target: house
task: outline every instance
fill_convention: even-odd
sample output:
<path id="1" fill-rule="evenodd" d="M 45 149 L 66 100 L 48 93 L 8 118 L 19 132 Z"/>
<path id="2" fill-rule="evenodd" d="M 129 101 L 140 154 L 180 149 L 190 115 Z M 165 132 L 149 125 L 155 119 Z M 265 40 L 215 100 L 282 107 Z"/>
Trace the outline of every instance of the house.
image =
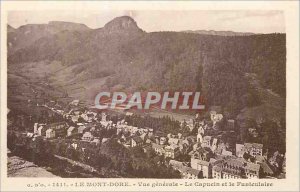
<path id="1" fill-rule="evenodd" d="M 233 179 L 244 178 L 244 171 L 243 166 L 244 168 L 244 162 L 243 160 L 235 159 L 229 159 L 224 162 L 222 168 L 222 178 L 225 179 Z"/>
<path id="2" fill-rule="evenodd" d="M 201 133 L 198 133 L 197 136 L 197 142 L 201 144 L 203 142 L 203 138 Z"/>
<path id="3" fill-rule="evenodd" d="M 133 137 L 131 139 L 131 147 L 142 146 L 143 144 L 143 139 L 142 141 L 141 137 L 137 136 Z"/>
<path id="4" fill-rule="evenodd" d="M 198 149 L 202 148 L 200 143 L 196 143 L 194 144 L 193 145 L 193 150 L 189 153 L 191 153 L 198 150 Z"/>
<path id="5" fill-rule="evenodd" d="M 223 142 L 221 142 L 219 143 L 217 149 L 213 152 L 219 155 L 222 154 L 223 151 L 226 151 L 227 148 L 225 143 Z"/>
<path id="6" fill-rule="evenodd" d="M 213 138 L 213 140 L 211 146 L 211 150 L 214 152 L 217 148 L 218 144 L 217 146 L 218 142 L 218 139 L 217 138 Z"/>
<path id="7" fill-rule="evenodd" d="M 214 165 L 212 169 L 212 177 L 215 178 L 229 179 L 233 179 L 248 178 L 246 179 L 260 178 L 260 170 L 261 168 L 259 164 L 248 162 L 242 158 L 231 158 L 225 160 L 221 163 Z"/>
<path id="8" fill-rule="evenodd" d="M 255 156 L 259 155 L 262 156 L 263 154 L 263 144 L 253 143 L 245 143 L 244 145 L 246 149 L 250 155 L 255 157 Z"/>
<path id="9" fill-rule="evenodd" d="M 180 139 L 182 138 L 182 134 L 180 133 L 177 134 L 179 140 Z"/>
<path id="10" fill-rule="evenodd" d="M 152 145 L 152 149 L 154 149 L 155 153 L 159 155 L 163 155 L 165 152 L 164 148 L 165 146 L 164 145 L 160 145 L 156 143 L 151 143 Z"/>
<path id="11" fill-rule="evenodd" d="M 221 114 L 219 114 L 215 111 L 211 111 L 210 113 L 211 121 L 214 123 L 221 121 L 223 119 L 223 115 Z"/>
<path id="12" fill-rule="evenodd" d="M 75 142 L 74 141 L 71 145 L 71 147 L 72 147 L 76 150 L 78 146 L 79 145 Z"/>
<path id="13" fill-rule="evenodd" d="M 58 123 L 54 123 L 46 125 L 46 128 L 49 129 L 53 129 L 55 132 L 56 137 L 62 137 L 66 136 L 67 132 L 66 128 L 65 130 L 66 126 L 66 123 L 64 122 L 56 122 Z"/>
<path id="14" fill-rule="evenodd" d="M 53 129 L 49 129 L 47 130 L 46 131 L 46 138 L 50 138 L 48 139 L 52 138 L 55 138 L 55 131 Z"/>
<path id="15" fill-rule="evenodd" d="M 200 177 L 200 173 L 201 171 L 185 166 L 180 167 L 178 170 L 181 174 L 182 176 L 182 178 L 187 179 L 198 179 Z"/>
<path id="16" fill-rule="evenodd" d="M 238 144 L 237 142 L 236 147 L 236 154 L 234 154 L 238 157 L 243 157 L 243 156 L 246 151 L 245 146 L 242 144 Z"/>
<path id="17" fill-rule="evenodd" d="M 56 136 L 59 137 L 65 137 L 67 133 L 67 130 L 64 128 L 57 128 L 59 129 L 54 129 L 55 131 Z"/>
<path id="18" fill-rule="evenodd" d="M 87 127 L 84 125 L 82 125 L 78 127 L 78 133 L 79 133 L 83 134 L 85 131 Z"/>
<path id="19" fill-rule="evenodd" d="M 41 136 L 46 136 L 46 129 L 47 131 L 46 127 L 42 126 L 41 125 L 38 129 L 38 135 Z"/>
<path id="20" fill-rule="evenodd" d="M 203 139 L 203 141 L 201 145 L 202 147 L 206 147 L 210 148 L 211 147 L 211 143 L 212 137 L 210 136 L 204 136 Z"/>
<path id="21" fill-rule="evenodd" d="M 169 138 L 168 143 L 170 145 L 178 145 L 179 143 L 179 139 L 175 138 Z"/>
<path id="22" fill-rule="evenodd" d="M 34 132 L 32 133 L 38 134 L 38 123 L 34 123 Z"/>
<path id="23" fill-rule="evenodd" d="M 77 123 L 79 118 L 79 116 L 73 116 L 72 115 L 71 120 L 73 123 Z"/>
<path id="24" fill-rule="evenodd" d="M 177 145 L 169 145 L 171 146 L 166 146 L 165 149 L 165 157 L 168 157 L 173 159 L 179 156 L 180 154 L 179 146 Z"/>
<path id="25" fill-rule="evenodd" d="M 47 128 L 54 129 L 55 130 L 63 128 L 67 125 L 66 124 L 65 122 L 56 122 L 58 123 L 54 123 L 46 125 Z"/>
<path id="26" fill-rule="evenodd" d="M 202 160 L 193 158 L 191 158 L 191 167 L 194 169 L 198 170 L 202 172 L 202 177 L 205 178 L 211 178 L 212 170 L 212 168 L 209 162 L 207 161 Z"/>
<path id="27" fill-rule="evenodd" d="M 164 137 L 160 137 L 159 144 L 161 145 L 165 145 L 167 141 L 168 140 Z"/>
<path id="28" fill-rule="evenodd" d="M 102 138 L 101 144 L 102 143 L 104 143 L 108 141 L 110 139 L 108 138 Z"/>
<path id="29" fill-rule="evenodd" d="M 78 130 L 78 129 L 72 126 L 68 128 L 67 132 L 67 136 L 71 136 L 79 131 Z"/>
<path id="30" fill-rule="evenodd" d="M 245 168 L 245 170 L 246 178 L 251 179 L 258 179 L 260 175 L 260 164 L 250 163 L 252 162 L 247 162 Z"/>
<path id="31" fill-rule="evenodd" d="M 212 171 L 212 178 L 217 179 L 222 179 L 223 177 L 222 172 L 223 168 L 222 170 L 222 165 L 220 164 L 216 164 L 218 165 L 213 166 Z"/>
<path id="32" fill-rule="evenodd" d="M 106 113 L 102 112 L 101 115 L 101 120 L 102 122 L 106 122 L 108 120 L 106 119 L 107 117 Z"/>
<path id="33" fill-rule="evenodd" d="M 83 142 L 84 141 L 88 141 L 89 142 L 93 140 L 94 138 L 91 132 L 87 131 L 89 132 L 85 132 L 82 137 Z"/>
<path id="34" fill-rule="evenodd" d="M 188 154 L 192 157 L 190 158 L 199 159 L 205 161 L 209 161 L 213 156 L 212 152 L 210 150 L 202 148 L 198 148 L 197 150 L 193 151 L 192 151 Z"/>
<path id="35" fill-rule="evenodd" d="M 268 176 L 273 176 L 274 174 L 274 172 L 272 168 L 269 164 L 268 162 L 264 156 L 256 156 L 255 159 L 255 163 L 260 165 L 262 169 L 262 173 L 265 177 Z"/>

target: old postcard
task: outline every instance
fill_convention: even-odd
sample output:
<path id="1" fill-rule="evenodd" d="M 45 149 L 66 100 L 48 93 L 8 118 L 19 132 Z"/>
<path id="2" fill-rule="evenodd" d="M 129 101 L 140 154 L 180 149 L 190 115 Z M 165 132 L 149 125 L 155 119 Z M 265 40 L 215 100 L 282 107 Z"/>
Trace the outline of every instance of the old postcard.
<path id="1" fill-rule="evenodd" d="M 58 1 L 1 1 L 1 191 L 295 191 L 299 191 L 299 3 L 295 1 L 227 1 L 199 2 L 195 1 L 181 2 L 154 1 L 150 2 Z"/>

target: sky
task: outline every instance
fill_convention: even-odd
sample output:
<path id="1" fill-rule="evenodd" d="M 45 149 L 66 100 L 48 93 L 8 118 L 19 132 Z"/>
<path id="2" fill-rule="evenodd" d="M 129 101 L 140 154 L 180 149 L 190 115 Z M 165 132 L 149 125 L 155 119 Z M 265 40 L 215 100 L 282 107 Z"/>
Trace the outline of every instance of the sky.
<path id="1" fill-rule="evenodd" d="M 285 27 L 284 14 L 282 11 L 270 10 L 251 10 L 217 11 L 212 10 L 202 11 L 154 11 L 136 10 L 132 11 L 128 10 L 118 10 L 104 11 L 102 10 L 98 12 L 90 12 L 52 11 L 11 11 L 8 15 L 8 24 L 16 28 L 22 25 L 29 24 L 40 24 L 47 23 L 50 21 L 64 21 L 82 23 L 91 28 L 101 28 L 108 22 L 116 17 L 127 15 L 132 17 L 137 23 L 140 28 L 148 32 L 161 31 L 173 31 L 196 30 L 205 30 L 228 31 L 261 33 L 285 33 Z"/>

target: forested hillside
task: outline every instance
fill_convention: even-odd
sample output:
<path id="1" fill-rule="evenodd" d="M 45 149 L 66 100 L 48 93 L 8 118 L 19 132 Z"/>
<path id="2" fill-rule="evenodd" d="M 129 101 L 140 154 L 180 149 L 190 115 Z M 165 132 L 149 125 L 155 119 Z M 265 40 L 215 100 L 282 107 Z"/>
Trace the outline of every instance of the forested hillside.
<path id="1" fill-rule="evenodd" d="M 19 66 L 26 69 L 26 63 L 46 62 L 49 66 L 55 61 L 61 64 L 61 69 L 70 68 L 60 72 L 73 77 L 69 82 L 55 81 L 58 77 L 56 73 L 51 74 L 54 82 L 63 86 L 73 83 L 79 84 L 84 81 L 94 79 L 103 83 L 92 91 L 108 90 L 145 91 L 162 91 L 166 90 L 173 91 L 201 91 L 205 98 L 207 106 L 214 105 L 221 105 L 227 113 L 237 115 L 241 109 L 261 105 L 261 98 L 245 74 L 254 74 L 263 89 L 269 90 L 281 98 L 285 98 L 286 92 L 285 67 L 286 69 L 286 40 L 285 34 L 266 34 L 238 36 L 203 35 L 203 34 L 180 32 L 159 32 L 147 33 L 138 27 L 135 21 L 129 17 L 119 17 L 99 29 L 73 28 L 69 29 L 65 28 L 46 35 L 40 35 L 38 39 L 28 40 L 20 32 L 24 27 L 10 30 L 8 34 L 8 45 L 12 44 L 11 39 L 20 38 L 19 44 L 9 49 L 8 66 Z"/>

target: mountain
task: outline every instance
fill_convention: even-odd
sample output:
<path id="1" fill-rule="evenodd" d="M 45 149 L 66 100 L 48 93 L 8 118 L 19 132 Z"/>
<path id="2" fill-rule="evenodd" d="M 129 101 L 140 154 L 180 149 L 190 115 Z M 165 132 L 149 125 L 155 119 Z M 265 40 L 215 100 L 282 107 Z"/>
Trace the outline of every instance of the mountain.
<path id="1" fill-rule="evenodd" d="M 156 32 L 148 33 L 143 31 L 132 18 L 125 16 L 116 18 L 108 23 L 103 28 L 91 29 L 81 25 L 51 23 L 43 25 L 28 25 L 18 28 L 12 33 L 8 32 L 8 45 L 16 36 L 22 40 L 16 41 L 9 50 L 8 65 L 9 87 L 14 87 L 8 90 L 10 106 L 19 99 L 18 95 L 22 93 L 24 99 L 29 99 L 33 96 L 32 89 L 41 91 L 49 97 L 58 98 L 68 95 L 68 97 L 82 99 L 92 104 L 95 96 L 99 91 L 111 91 L 115 90 L 131 92 L 136 91 L 200 91 L 204 98 L 206 106 L 218 105 L 222 106 L 223 110 L 235 118 L 244 109 L 251 110 L 268 103 L 260 94 L 271 91 L 280 103 L 279 107 L 274 108 L 270 103 L 265 110 L 279 110 L 284 113 L 263 113 L 273 115 L 277 120 L 284 114 L 286 83 L 285 75 L 286 57 L 286 34 L 221 35 L 214 35 L 180 32 Z M 254 74 L 259 83 L 259 90 L 254 86 L 246 74 Z M 30 29 L 29 35 L 25 35 L 26 29 Z"/>
<path id="2" fill-rule="evenodd" d="M 138 33 L 143 32 L 137 25 L 137 23 L 131 17 L 125 16 L 121 16 L 123 17 L 118 17 L 107 23 L 104 27 L 105 32 L 110 33 L 108 34 L 115 33 L 130 34 L 134 33 Z"/>
<path id="3" fill-rule="evenodd" d="M 7 44 L 8 42 L 9 55 L 20 49 L 24 48 L 31 45 L 33 43 L 39 39 L 56 34 L 63 31 L 77 31 L 79 32 L 86 31 L 90 30 L 86 25 L 82 24 L 68 22 L 58 21 L 52 21 L 47 24 L 31 24 L 20 26 L 19 28 L 15 29 L 10 26 L 8 26 L 8 33 L 9 31 L 8 40 Z"/>
<path id="4" fill-rule="evenodd" d="M 193 33 L 205 35 L 211 35 L 228 36 L 244 36 L 255 35 L 255 33 L 243 32 L 239 32 L 227 31 L 223 31 L 207 30 L 194 30 L 196 31 L 190 30 L 186 30 L 188 31 L 181 31 L 184 32 L 189 33 Z"/>

